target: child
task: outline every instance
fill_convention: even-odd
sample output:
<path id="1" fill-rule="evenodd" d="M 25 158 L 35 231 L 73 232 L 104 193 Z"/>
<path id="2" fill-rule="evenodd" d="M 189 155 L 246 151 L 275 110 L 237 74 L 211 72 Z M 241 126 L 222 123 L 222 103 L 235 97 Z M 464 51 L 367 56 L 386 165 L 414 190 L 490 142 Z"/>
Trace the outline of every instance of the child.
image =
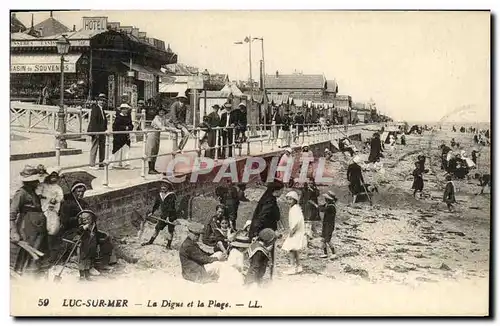
<path id="1" fill-rule="evenodd" d="M 214 229 L 215 243 L 214 252 L 218 252 L 219 251 L 226 255 L 228 255 L 229 244 L 233 237 L 233 235 L 231 232 L 229 220 L 230 219 L 224 218 L 220 220 L 219 228 Z"/>
<path id="2" fill-rule="evenodd" d="M 282 249 L 290 252 L 291 260 L 292 264 L 295 260 L 295 267 L 286 272 L 288 274 L 296 274 L 302 272 L 302 267 L 299 260 L 299 252 L 307 247 L 307 242 L 304 217 L 302 211 L 299 205 L 299 196 L 295 191 L 291 191 L 285 196 L 290 206 L 288 223 L 290 231 L 282 246 Z"/>
<path id="3" fill-rule="evenodd" d="M 453 212 L 453 203 L 456 203 L 455 194 L 455 186 L 450 175 L 447 175 L 446 178 L 447 183 L 445 187 L 445 190 L 443 196 L 443 200 L 447 205 L 449 212 Z"/>
<path id="4" fill-rule="evenodd" d="M 402 146 L 406 146 L 406 138 L 404 134 L 402 134 L 400 140 L 401 138 L 401 144 Z"/>
<path id="5" fill-rule="evenodd" d="M 335 195 L 332 191 L 330 191 L 324 195 L 326 203 L 320 208 L 324 213 L 322 230 L 323 248 L 324 254 L 319 257 L 322 258 L 329 258 L 328 250 L 328 246 L 330 248 L 331 256 L 335 254 L 334 246 L 331 242 L 332 234 L 335 228 L 336 210 L 336 203 L 337 199 Z"/>
<path id="6" fill-rule="evenodd" d="M 143 246 L 150 245 L 154 242 L 160 231 L 167 227 L 167 244 L 166 248 L 171 250 L 171 245 L 172 243 L 175 226 L 174 222 L 177 218 L 176 203 L 176 196 L 173 190 L 172 184 L 168 182 L 164 182 L 160 188 L 160 192 L 155 201 L 153 207 L 151 211 L 148 215 L 153 215 L 155 211 L 159 208 L 160 210 L 160 216 L 155 227 L 155 231 L 149 241 L 141 244 Z"/>
<path id="7" fill-rule="evenodd" d="M 422 197 L 422 191 L 424 186 L 423 175 L 422 177 L 423 171 L 421 170 L 421 166 L 419 162 L 415 162 L 415 168 L 412 174 L 413 174 L 414 179 L 412 187 L 412 189 L 414 189 L 413 195 L 416 199 L 416 193 L 418 192 L 420 193 L 420 197 Z"/>
<path id="8" fill-rule="evenodd" d="M 83 210 L 78 214 L 77 218 L 79 226 L 81 237 L 81 241 L 79 249 L 79 265 L 80 281 L 90 281 L 90 271 L 93 267 L 94 260 L 97 254 L 96 215 L 92 211 L 88 210 Z"/>
<path id="9" fill-rule="evenodd" d="M 256 241 L 251 244 L 248 250 L 248 254 L 250 262 L 249 268 L 245 278 L 245 284 L 249 285 L 254 283 L 261 284 L 263 277 L 265 274 L 269 261 L 272 257 L 271 251 L 273 247 L 274 242 L 276 238 L 275 232 L 271 228 L 266 228 L 259 232 L 258 236 Z"/>
<path id="10" fill-rule="evenodd" d="M 36 190 L 36 194 L 40 196 L 41 202 L 42 210 L 47 220 L 47 230 L 50 235 L 56 235 L 60 228 L 60 222 L 59 213 L 62 200 L 63 202 L 64 194 L 62 188 L 58 185 L 59 177 L 59 170 L 51 169 L 45 178 L 43 183 L 40 183 Z"/>

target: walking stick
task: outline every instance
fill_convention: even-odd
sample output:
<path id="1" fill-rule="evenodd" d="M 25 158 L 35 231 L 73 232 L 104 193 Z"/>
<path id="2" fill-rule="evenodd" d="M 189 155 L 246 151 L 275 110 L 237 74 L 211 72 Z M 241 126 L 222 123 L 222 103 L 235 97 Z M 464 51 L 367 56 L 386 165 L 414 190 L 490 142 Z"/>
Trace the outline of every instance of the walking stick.
<path id="1" fill-rule="evenodd" d="M 272 281 L 275 267 L 275 243 L 273 243 L 272 251 L 271 256 L 272 254 L 271 258 L 272 262 L 270 270 L 270 278 Z"/>
<path id="2" fill-rule="evenodd" d="M 362 183 L 363 187 L 368 198 L 371 206 L 373 206 L 373 203 L 368 191 L 364 183 Z"/>
<path id="3" fill-rule="evenodd" d="M 62 278 L 61 276 L 67 264 L 71 258 L 74 252 L 80 243 L 82 238 L 82 236 L 80 236 L 80 237 L 76 243 L 74 245 L 68 257 L 62 267 L 59 273 L 59 274 L 54 276 L 54 282 L 59 282 L 63 279 Z"/>

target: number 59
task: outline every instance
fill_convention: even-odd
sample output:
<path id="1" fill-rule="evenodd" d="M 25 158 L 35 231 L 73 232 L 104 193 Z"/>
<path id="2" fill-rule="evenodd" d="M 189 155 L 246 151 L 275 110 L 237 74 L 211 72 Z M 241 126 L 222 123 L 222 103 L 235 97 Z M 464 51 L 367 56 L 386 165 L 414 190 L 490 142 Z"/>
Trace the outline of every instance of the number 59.
<path id="1" fill-rule="evenodd" d="M 38 302 L 38 306 L 48 306 L 49 302 L 49 299 L 39 299 Z"/>

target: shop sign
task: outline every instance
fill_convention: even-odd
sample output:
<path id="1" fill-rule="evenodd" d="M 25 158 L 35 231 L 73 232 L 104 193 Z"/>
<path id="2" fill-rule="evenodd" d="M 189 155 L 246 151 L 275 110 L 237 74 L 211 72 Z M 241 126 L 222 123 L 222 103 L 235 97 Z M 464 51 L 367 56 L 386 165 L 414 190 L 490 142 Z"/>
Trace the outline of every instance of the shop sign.
<path id="1" fill-rule="evenodd" d="M 154 75 L 149 73 L 139 72 L 137 72 L 137 79 L 140 80 L 149 82 L 153 82 L 154 80 Z"/>
<path id="2" fill-rule="evenodd" d="M 108 107 L 111 108 L 115 108 L 115 81 L 114 74 L 113 76 L 112 74 L 108 76 Z"/>
<path id="3" fill-rule="evenodd" d="M 200 90 L 204 88 L 203 83 L 203 78 L 199 76 L 188 76 L 187 87 L 189 89 L 196 89 Z"/>
<path id="4" fill-rule="evenodd" d="M 56 40 L 14 40 L 16 41 L 11 41 L 11 47 L 15 48 L 24 47 L 56 47 Z M 70 45 L 73 46 L 90 46 L 90 40 L 70 40 Z"/>
<path id="5" fill-rule="evenodd" d="M 13 73 L 60 73 L 60 64 L 48 64 L 50 63 L 45 64 L 41 63 L 42 64 L 11 64 L 10 72 Z M 76 73 L 76 64 L 72 63 L 66 63 L 64 66 L 64 72 L 69 73 Z"/>

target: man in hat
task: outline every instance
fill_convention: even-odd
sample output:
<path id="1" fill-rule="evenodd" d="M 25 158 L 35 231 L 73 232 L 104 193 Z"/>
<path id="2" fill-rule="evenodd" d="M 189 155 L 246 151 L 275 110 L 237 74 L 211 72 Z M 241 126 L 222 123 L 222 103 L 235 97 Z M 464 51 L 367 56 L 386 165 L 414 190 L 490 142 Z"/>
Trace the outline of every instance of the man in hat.
<path id="1" fill-rule="evenodd" d="M 302 111 L 298 111 L 294 118 L 295 130 L 296 130 L 294 139 L 294 143 L 298 143 L 300 135 L 300 134 L 304 132 L 305 117 L 304 116 Z"/>
<path id="2" fill-rule="evenodd" d="M 179 94 L 177 97 L 175 102 L 170 106 L 170 110 L 168 118 L 170 123 L 177 129 L 181 131 L 181 135 L 182 139 L 178 145 L 179 150 L 183 151 L 182 150 L 187 142 L 190 133 L 186 125 L 186 121 L 187 109 L 185 102 L 187 101 L 187 97 L 183 94 Z"/>
<path id="3" fill-rule="evenodd" d="M 148 215 L 153 215 L 155 211 L 159 208 L 160 210 L 160 216 L 157 222 L 154 233 L 149 241 L 142 243 L 142 246 L 150 245 L 154 242 L 160 231 L 167 227 L 167 249 L 171 249 L 171 245 L 172 243 L 175 226 L 174 222 L 177 218 L 176 203 L 176 196 L 173 190 L 173 185 L 169 182 L 164 182 L 160 187 L 160 193 L 156 198 L 153 207 L 151 211 Z"/>
<path id="4" fill-rule="evenodd" d="M 291 126 L 293 122 L 290 117 L 290 112 L 291 111 L 287 110 L 281 121 L 281 148 L 290 146 L 291 137 L 290 136 L 290 132 Z"/>
<path id="5" fill-rule="evenodd" d="M 281 117 L 278 110 L 278 107 L 274 106 L 273 111 L 269 120 L 267 120 L 271 122 L 271 129 L 269 142 L 276 142 L 278 137 L 278 133 L 279 127 L 278 127 L 281 123 Z"/>
<path id="6" fill-rule="evenodd" d="M 181 263 L 183 278 L 189 281 L 197 283 L 207 283 L 215 281 L 207 272 L 204 266 L 205 265 L 218 261 L 222 261 L 227 258 L 224 254 L 218 255 L 219 258 L 210 255 L 201 249 L 198 243 L 200 235 L 203 233 L 203 225 L 197 223 L 191 223 L 188 227 L 189 234 L 182 244 L 179 250 L 179 255 Z"/>
<path id="7" fill-rule="evenodd" d="M 245 134 L 247 129 L 247 115 L 246 106 L 244 103 L 240 103 L 238 107 L 239 109 L 239 113 L 238 111 L 237 118 L 236 139 L 238 139 L 240 143 L 245 142 L 246 140 Z"/>
<path id="8" fill-rule="evenodd" d="M 248 270 L 247 274 L 245 278 L 245 284 L 248 285 L 256 283 L 260 285 L 265 274 L 269 262 L 272 258 L 272 252 L 274 244 L 276 237 L 276 232 L 269 228 L 265 228 L 258 233 L 258 237 L 256 241 L 251 244 L 248 250 L 248 253 L 250 261 L 250 266 Z"/>
<path id="9" fill-rule="evenodd" d="M 14 245 L 23 240 L 27 242 L 30 246 L 43 252 L 47 253 L 47 238 L 48 234 L 45 225 L 45 217 L 42 211 L 40 197 L 36 194 L 36 190 L 39 184 L 42 172 L 40 169 L 27 165 L 20 173 L 22 183 L 22 187 L 16 192 L 11 200 L 10 207 L 10 242 Z M 28 267 L 32 267 L 35 272 L 41 271 L 44 259 L 40 259 L 34 264 L 29 254 L 22 249 L 15 247 L 16 254 L 11 255 L 11 264 L 14 265 L 14 270 L 19 273 L 23 273 Z"/>
<path id="10" fill-rule="evenodd" d="M 235 129 L 238 124 L 239 118 L 239 111 L 235 110 L 232 110 L 232 105 L 228 102 L 223 105 L 227 111 L 221 114 L 221 123 L 225 129 L 222 133 L 223 139 L 223 145 L 227 147 L 228 151 L 228 157 L 233 157 L 233 153 L 235 137 Z M 223 148 L 224 153 L 226 148 Z"/>
<path id="11" fill-rule="evenodd" d="M 100 94 L 97 100 L 97 105 L 93 105 L 91 110 L 87 132 L 105 132 L 107 129 L 108 122 L 105 111 L 105 104 L 106 98 L 104 94 Z M 104 134 L 97 135 L 91 135 L 92 143 L 90 153 L 90 165 L 91 169 L 98 169 L 104 167 L 103 162 L 105 158 L 105 139 L 106 139 Z M 97 152 L 99 152 L 99 166 L 95 167 Z"/>
<path id="12" fill-rule="evenodd" d="M 211 128 L 208 132 L 207 137 L 207 142 L 210 149 L 206 151 L 206 156 L 210 158 L 215 158 L 215 148 L 214 148 L 217 144 L 217 136 L 219 132 L 215 128 L 219 127 L 220 123 L 220 118 L 219 114 L 220 106 L 216 104 L 212 106 L 213 111 L 208 114 L 208 123 Z M 219 138 L 220 140 L 220 133 Z M 220 146 L 220 141 L 219 144 Z"/>

